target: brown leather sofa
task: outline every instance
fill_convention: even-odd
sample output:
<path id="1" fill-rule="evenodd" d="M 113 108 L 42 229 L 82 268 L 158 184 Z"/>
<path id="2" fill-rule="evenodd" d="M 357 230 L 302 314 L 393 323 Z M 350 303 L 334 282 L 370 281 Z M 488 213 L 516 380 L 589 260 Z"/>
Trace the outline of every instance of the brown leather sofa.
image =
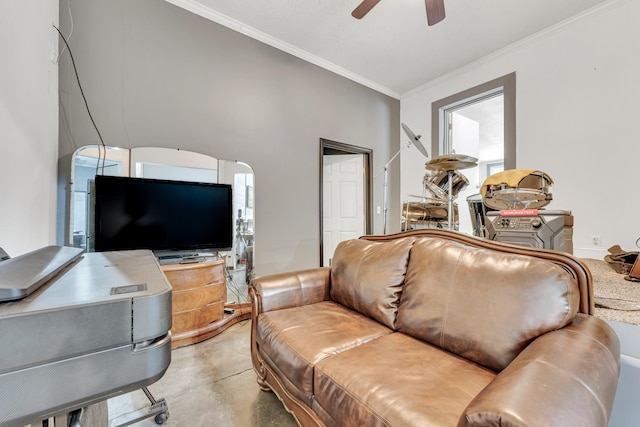
<path id="1" fill-rule="evenodd" d="M 579 260 L 565 253 L 524 248 L 475 238 L 454 232 L 433 229 L 412 231 L 388 236 L 368 236 L 339 244 L 330 267 L 255 278 L 250 287 L 253 305 L 252 359 L 261 389 L 274 391 L 301 426 L 607 426 L 619 375 L 619 339 L 605 322 L 593 316 L 594 306 L 590 272 Z"/>

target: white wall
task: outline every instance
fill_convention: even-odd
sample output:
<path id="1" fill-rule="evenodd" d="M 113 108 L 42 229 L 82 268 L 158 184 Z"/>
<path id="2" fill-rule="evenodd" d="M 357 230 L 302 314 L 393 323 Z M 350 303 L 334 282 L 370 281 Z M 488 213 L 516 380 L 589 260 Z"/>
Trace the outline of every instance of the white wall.
<path id="1" fill-rule="evenodd" d="M 509 73 L 516 71 L 517 135 L 517 168 L 533 168 L 545 171 L 555 182 L 553 189 L 554 200 L 547 208 L 571 210 L 575 218 L 573 242 L 575 255 L 585 257 L 602 258 L 608 247 L 618 243 L 626 250 L 633 250 L 640 235 L 640 198 L 636 196 L 640 175 L 640 144 L 638 140 L 640 85 L 640 0 L 621 0 L 610 2 L 593 12 L 481 60 L 403 95 L 401 101 L 401 121 L 422 135 L 431 135 L 430 115 L 432 102 Z M 418 194 L 424 170 L 423 158 L 402 153 L 401 196 L 408 193 Z M 601 247 L 593 246 L 591 240 L 593 234 L 601 237 Z"/>
<path id="2" fill-rule="evenodd" d="M 58 0 L 34 1 L 22 1 L 0 0 L 0 7 L 0 160 L 0 246 L 13 257 L 55 242 L 55 216 L 58 137 L 58 77 L 57 66 L 52 59 L 52 50 L 57 52 L 58 44 L 57 33 L 51 24 L 58 24 Z"/>

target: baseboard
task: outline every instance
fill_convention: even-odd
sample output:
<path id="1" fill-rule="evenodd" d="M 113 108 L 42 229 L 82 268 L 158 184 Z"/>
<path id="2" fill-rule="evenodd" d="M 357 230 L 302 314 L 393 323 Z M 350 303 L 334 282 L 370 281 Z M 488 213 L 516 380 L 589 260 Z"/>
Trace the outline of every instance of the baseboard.
<path id="1" fill-rule="evenodd" d="M 573 255 L 579 258 L 586 258 L 603 260 L 605 255 L 609 254 L 608 250 L 604 248 L 600 247 L 587 247 L 573 246 Z"/>

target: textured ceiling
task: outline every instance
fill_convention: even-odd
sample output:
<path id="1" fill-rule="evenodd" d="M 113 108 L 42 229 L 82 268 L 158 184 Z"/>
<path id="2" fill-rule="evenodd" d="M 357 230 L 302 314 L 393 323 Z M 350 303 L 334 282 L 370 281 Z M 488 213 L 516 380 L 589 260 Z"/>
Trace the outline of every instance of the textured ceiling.
<path id="1" fill-rule="evenodd" d="M 165 0 L 317 64 L 395 97 L 447 73 L 600 5 L 614 0 L 445 0 L 446 19 L 434 26 L 427 26 L 424 2 L 420 0 L 382 0 L 361 21 L 351 17 L 351 12 L 361 0 Z"/>

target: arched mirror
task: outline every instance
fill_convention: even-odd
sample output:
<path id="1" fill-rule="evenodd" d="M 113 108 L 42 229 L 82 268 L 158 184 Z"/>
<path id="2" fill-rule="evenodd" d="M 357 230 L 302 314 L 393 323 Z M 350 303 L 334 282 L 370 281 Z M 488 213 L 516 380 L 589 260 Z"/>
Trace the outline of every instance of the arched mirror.
<path id="1" fill-rule="evenodd" d="M 66 238 L 65 245 L 83 248 L 90 252 L 95 250 L 95 176 L 139 178 L 138 182 L 164 182 L 170 185 L 176 183 L 178 190 L 183 193 L 194 188 L 229 188 L 231 195 L 213 203 L 225 205 L 224 210 L 231 213 L 224 218 L 231 244 L 223 250 L 212 249 L 216 255 L 225 258 L 227 266 L 236 273 L 242 272 L 242 278 L 248 282 L 253 276 L 254 218 L 254 174 L 250 165 L 237 161 L 220 160 L 206 155 L 182 150 L 150 147 L 129 149 L 114 147 L 85 146 L 77 150 L 72 157 L 69 205 L 69 234 Z M 193 206 L 180 206 L 180 210 L 197 211 L 198 195 L 184 199 L 189 203 L 193 202 Z M 212 215 L 201 217 L 200 222 L 215 222 L 215 208 Z M 175 206 L 165 205 L 158 209 L 163 212 L 170 212 Z M 135 200 L 138 211 L 143 204 L 141 200 Z M 198 251 L 208 252 L 206 248 L 198 246 Z"/>

